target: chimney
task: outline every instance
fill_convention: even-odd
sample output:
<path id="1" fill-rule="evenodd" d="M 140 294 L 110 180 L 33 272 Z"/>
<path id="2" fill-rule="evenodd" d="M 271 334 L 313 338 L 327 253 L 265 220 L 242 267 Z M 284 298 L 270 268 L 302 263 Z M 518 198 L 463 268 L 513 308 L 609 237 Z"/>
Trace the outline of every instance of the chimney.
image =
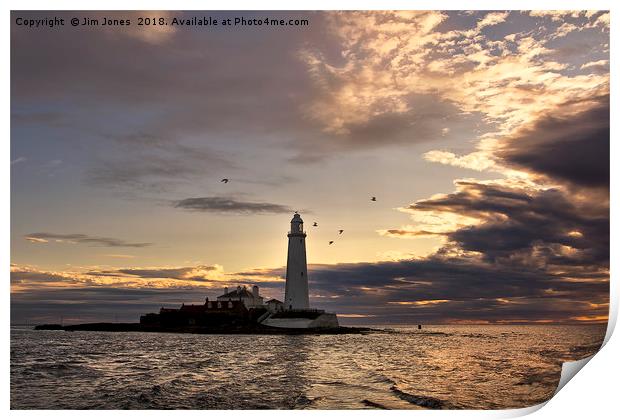
<path id="1" fill-rule="evenodd" d="M 259 296 L 259 287 L 256 285 L 254 285 L 253 288 L 253 294 L 255 298 L 258 298 Z"/>
<path id="2" fill-rule="evenodd" d="M 224 290 L 224 294 L 228 294 L 229 293 L 228 288 L 229 287 L 225 287 Z"/>
<path id="3" fill-rule="evenodd" d="M 240 284 L 237 288 L 237 291 L 240 292 L 241 291 L 241 287 Z"/>

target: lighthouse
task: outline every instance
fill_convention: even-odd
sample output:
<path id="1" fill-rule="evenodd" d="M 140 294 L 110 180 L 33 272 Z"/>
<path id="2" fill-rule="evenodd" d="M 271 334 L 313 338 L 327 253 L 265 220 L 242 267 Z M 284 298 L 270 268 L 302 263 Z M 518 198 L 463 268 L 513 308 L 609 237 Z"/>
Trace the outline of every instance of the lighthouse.
<path id="1" fill-rule="evenodd" d="M 276 309 L 270 311 L 259 318 L 261 325 L 277 328 L 300 329 L 331 329 L 339 327 L 336 313 L 328 313 L 321 309 L 310 308 L 309 301 L 309 292 L 305 242 L 306 234 L 303 229 L 303 221 L 300 215 L 296 212 L 291 221 L 291 226 L 288 235 L 288 250 L 284 305 L 284 310 Z"/>
<path id="2" fill-rule="evenodd" d="M 307 234 L 303 231 L 303 220 L 299 214 L 295 213 L 291 222 L 291 226 L 288 235 L 288 250 L 284 307 L 288 310 L 301 310 L 309 308 L 308 277 L 307 269 L 305 239 Z"/>

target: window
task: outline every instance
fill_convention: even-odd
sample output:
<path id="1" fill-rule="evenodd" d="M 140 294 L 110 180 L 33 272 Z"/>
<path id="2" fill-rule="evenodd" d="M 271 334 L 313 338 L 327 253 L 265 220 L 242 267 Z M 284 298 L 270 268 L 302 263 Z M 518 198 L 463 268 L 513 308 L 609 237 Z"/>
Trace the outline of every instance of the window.
<path id="1" fill-rule="evenodd" d="M 220 308 L 222 307 L 221 302 L 218 302 L 218 303 L 217 307 Z"/>
<path id="2" fill-rule="evenodd" d="M 302 270 L 301 274 L 302 278 L 304 274 Z"/>
<path id="3" fill-rule="evenodd" d="M 232 301 L 229 301 L 228 304 L 228 308 L 232 308 L 233 306 L 233 305 Z"/>

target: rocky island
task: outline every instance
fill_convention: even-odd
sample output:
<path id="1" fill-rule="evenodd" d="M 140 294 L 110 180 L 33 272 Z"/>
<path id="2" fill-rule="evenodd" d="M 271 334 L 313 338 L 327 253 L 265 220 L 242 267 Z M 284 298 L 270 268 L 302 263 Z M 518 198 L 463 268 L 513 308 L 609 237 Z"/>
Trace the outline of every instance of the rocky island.
<path id="1" fill-rule="evenodd" d="M 370 328 L 340 327 L 336 314 L 310 307 L 305 243 L 306 233 L 303 229 L 303 220 L 299 214 L 295 212 L 288 235 L 288 252 L 284 303 L 276 299 L 265 300 L 260 294 L 258 285 L 253 285 L 250 292 L 247 286 L 239 286 L 231 291 L 225 286 L 223 294 L 212 300 L 207 297 L 203 304 L 182 305 L 178 308 L 169 308 L 161 307 L 158 313 L 150 313 L 140 316 L 140 323 L 91 323 L 71 325 L 47 324 L 35 326 L 35 330 L 96 331 L 115 331 L 166 332 L 216 334 L 359 334 L 376 331 Z"/>

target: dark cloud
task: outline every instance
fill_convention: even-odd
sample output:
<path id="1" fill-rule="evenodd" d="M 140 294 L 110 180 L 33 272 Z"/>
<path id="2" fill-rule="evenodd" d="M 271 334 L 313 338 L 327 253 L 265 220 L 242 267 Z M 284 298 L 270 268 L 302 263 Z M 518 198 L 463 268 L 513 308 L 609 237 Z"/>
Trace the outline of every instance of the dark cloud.
<path id="1" fill-rule="evenodd" d="M 11 295 L 11 321 L 15 323 L 31 323 L 58 322 L 61 315 L 65 322 L 108 321 L 114 320 L 135 322 L 142 313 L 157 312 L 161 306 L 177 307 L 184 303 L 197 303 L 204 302 L 205 297 L 214 298 L 222 293 L 223 286 L 241 284 L 251 285 L 244 279 L 239 279 L 238 283 L 215 281 L 211 281 L 203 274 L 218 270 L 217 266 L 199 266 L 168 268 L 124 268 L 112 270 L 93 270 L 83 273 L 39 271 L 35 268 L 12 265 L 11 284 L 15 287 Z M 278 282 L 259 282 L 262 296 L 275 296 L 281 298 L 280 293 L 284 283 Z M 168 284 L 164 287 L 155 287 L 160 279 L 192 281 L 191 285 L 186 282 Z M 108 284 L 104 278 L 114 277 L 113 284 Z M 135 281 L 142 278 L 146 281 Z"/>
<path id="2" fill-rule="evenodd" d="M 75 243 L 85 244 L 94 246 L 113 247 L 131 247 L 138 248 L 150 246 L 153 243 L 137 242 L 129 242 L 119 239 L 93 236 L 82 234 L 58 234 L 52 233 L 38 232 L 36 233 L 31 233 L 24 236 L 26 240 L 36 243 L 58 242 Z"/>
<path id="3" fill-rule="evenodd" d="M 387 276 L 397 276 L 396 268 L 401 269 L 400 279 L 405 285 L 387 286 L 392 299 L 446 302 L 407 306 L 418 316 L 432 318 L 439 315 L 453 319 L 503 320 L 576 319 L 583 316 L 603 317 L 608 313 L 609 271 L 609 203 L 605 191 L 609 185 L 609 109 L 606 100 L 571 118 L 545 117 L 528 129 L 507 141 L 507 145 L 498 152 L 507 166 L 532 172 L 542 178 L 554 180 L 562 185 L 556 188 L 534 188 L 523 183 L 468 181 L 457 181 L 455 192 L 418 201 L 407 208 L 412 211 L 448 213 L 477 219 L 479 223 L 443 233 L 448 242 L 446 246 L 427 259 L 393 264 Z M 387 232 L 393 235 L 415 236 L 430 233 L 423 230 L 392 229 Z M 361 283 L 371 284 L 358 268 Z M 472 255 L 467 258 L 454 258 L 454 255 Z M 406 286 L 411 281 L 416 286 Z"/>
<path id="4" fill-rule="evenodd" d="M 516 166 L 536 173 L 581 187 L 609 188 L 610 168 L 610 120 L 609 97 L 605 97 L 595 106 L 576 115 L 557 117 L 552 114 L 543 117 L 532 127 L 522 130 L 515 136 L 507 140 L 498 154 L 509 166 Z"/>
<path id="5" fill-rule="evenodd" d="M 440 140 L 443 136 L 442 129 L 448 127 L 457 132 L 472 132 L 476 124 L 480 124 L 480 119 L 475 116 L 465 114 L 454 104 L 440 100 L 436 95 L 409 95 L 406 102 L 409 110 L 405 112 L 386 112 L 385 108 L 379 106 L 375 115 L 366 121 L 346 123 L 343 127 L 347 135 L 339 135 L 339 147 L 358 148 L 375 147 L 385 142 L 396 144 L 406 144 L 419 143 Z"/>
<path id="6" fill-rule="evenodd" d="M 23 268 L 11 269 L 10 278 L 12 284 L 27 283 L 37 282 L 46 283 L 52 282 L 75 283 L 79 283 L 74 279 L 61 273 L 54 273 L 30 270 Z"/>
<path id="7" fill-rule="evenodd" d="M 418 236 L 436 236 L 443 235 L 443 233 L 438 233 L 430 231 L 424 230 L 399 229 L 388 229 L 383 232 L 389 236 L 413 237 Z"/>
<path id="8" fill-rule="evenodd" d="M 284 205 L 264 202 L 255 202 L 239 201 L 232 198 L 220 197 L 199 197 L 195 198 L 188 198 L 174 202 L 174 207 L 188 210 L 204 212 L 243 214 L 269 214 L 292 213 L 292 209 Z"/>
<path id="9" fill-rule="evenodd" d="M 85 274 L 105 277 L 112 276 L 119 276 L 128 275 L 134 277 L 150 279 L 165 278 L 180 280 L 205 281 L 213 281 L 206 277 L 194 273 L 209 272 L 218 270 L 218 267 L 214 266 L 194 266 L 190 267 L 160 268 L 125 268 L 113 270 L 90 271 Z"/>
<path id="10" fill-rule="evenodd" d="M 367 267 L 353 266 L 337 270 L 327 269 L 324 275 L 331 281 L 350 283 L 355 276 L 366 287 L 377 280 L 377 292 L 383 291 L 393 301 L 402 301 L 408 317 L 455 319 L 499 320 L 580 319 L 584 316 L 603 317 L 608 314 L 609 272 L 609 203 L 606 192 L 609 186 L 609 110 L 607 101 L 603 100 L 594 107 L 570 118 L 544 117 L 530 128 L 507 140 L 507 145 L 498 152 L 508 167 L 529 171 L 540 177 L 560 183 L 558 188 L 533 188 L 527 184 L 505 182 L 457 181 L 455 192 L 418 201 L 408 207 L 410 211 L 448 213 L 477 219 L 479 223 L 443 233 L 447 241 L 446 246 L 426 259 Z M 387 231 L 391 235 L 415 236 L 430 233 L 421 229 L 392 229 Z M 381 276 L 368 277 L 363 271 L 381 270 L 384 276 L 394 279 L 391 284 L 381 285 Z M 430 301 L 416 306 L 415 300 Z M 466 258 L 454 255 L 471 255 Z"/>
<path id="11" fill-rule="evenodd" d="M 41 125 L 51 127 L 65 126 L 64 115 L 58 112 L 42 112 L 40 113 L 15 113 L 11 114 L 11 122 L 17 125 L 26 124 Z"/>
<path id="12" fill-rule="evenodd" d="M 526 183 L 504 181 L 457 181 L 455 192 L 417 201 L 407 209 L 422 214 L 426 212 L 471 217 L 478 223 L 441 233 L 448 242 L 438 252 L 424 259 L 372 265 L 340 265 L 319 269 L 313 277 L 318 283 L 346 285 L 340 294 L 345 297 L 352 293 L 364 301 L 367 287 L 375 288 L 376 293 L 390 300 L 403 302 L 404 314 L 424 318 L 495 320 L 578 319 L 583 316 L 604 317 L 608 314 L 610 225 L 609 216 L 609 103 L 607 98 L 592 98 L 588 109 L 570 117 L 543 116 L 535 124 L 507 140 L 497 153 L 507 167 L 527 171 L 542 179 L 559 185 L 554 188 L 535 187 Z M 409 236 L 428 235 L 428 231 L 407 228 L 385 230 L 391 236 Z M 417 306 L 416 300 L 429 301 Z M 380 310 L 387 316 L 390 312 L 384 308 Z M 367 311 L 373 310 L 369 299 Z"/>
<path id="13" fill-rule="evenodd" d="M 317 16 L 306 30 L 287 30 L 284 37 L 281 32 L 250 28 L 234 32 L 216 29 L 207 31 L 184 28 L 161 38 L 161 42 L 148 42 L 132 35 L 124 28 L 112 31 L 77 28 L 43 28 L 38 34 L 12 26 L 12 103 L 16 107 L 34 103 L 42 107 L 63 104 L 64 120 L 79 125 L 81 120 L 87 120 L 88 135 L 99 134 L 105 137 L 123 137 L 136 131 L 177 143 L 189 137 L 206 137 L 207 143 L 223 145 L 223 135 L 250 137 L 252 141 L 277 132 L 291 133 L 293 127 L 305 124 L 298 107 L 301 99 L 313 91 L 303 62 L 294 53 L 309 41 L 326 37 L 326 31 L 321 31 L 322 19 Z M 32 67 L 43 61 L 47 63 L 45 77 L 41 77 Z M 36 119 L 20 113 L 14 113 L 20 122 Z M 72 66 L 65 64 L 69 45 L 72 58 Z M 20 12 L 20 16 L 38 17 L 38 12 Z M 95 17 L 112 13 L 89 12 L 84 14 Z M 38 59 L 23 51 L 37 51 Z M 287 16 L 287 12 L 269 12 L 273 15 Z M 201 16 L 201 13 L 189 12 L 187 16 Z M 125 117 L 130 111 L 132 115 L 131 122 Z M 104 113 L 105 118 L 97 119 L 93 117 Z M 273 92 L 287 92 L 279 96 Z"/>
<path id="14" fill-rule="evenodd" d="M 212 28 L 206 31 L 187 28 L 170 33 L 157 42 L 148 41 L 123 28 L 113 31 L 79 28 L 42 28 L 36 33 L 13 25 L 11 41 L 11 83 L 13 118 L 15 124 L 45 124 L 51 130 L 58 128 L 58 122 L 76 129 L 69 134 L 58 135 L 67 143 L 78 137 L 81 147 L 93 147 L 87 156 L 86 182 L 92 185 L 123 189 L 157 191 L 171 190 L 177 183 L 209 175 L 221 168 L 232 168 L 230 154 L 247 147 L 257 154 L 276 148 L 297 163 L 315 163 L 339 153 L 397 144 L 412 144 L 442 139 L 442 129 L 449 124 L 457 131 L 472 132 L 480 117 L 461 114 L 456 106 L 433 95 L 413 95 L 405 99 L 410 110 L 406 112 L 392 112 L 380 105 L 365 120 L 347 123 L 339 134 L 326 131 L 326 121 L 312 116 L 306 105 L 329 102 L 334 91 L 347 85 L 347 80 L 336 81 L 326 90 L 321 89 L 308 66 L 300 57 L 307 48 L 315 48 L 333 66 L 343 65 L 340 40 L 327 26 L 326 14 L 307 12 L 269 12 L 270 17 L 303 16 L 311 19 L 312 25 L 302 30 L 270 31 L 252 28 L 231 32 Z M 151 143 L 135 145 L 135 136 L 162 138 L 162 146 Z M 36 70 L 41 62 L 46 62 L 45 78 Z M 18 12 L 25 17 L 41 17 L 38 12 Z M 48 111 L 27 113 L 34 105 Z M 209 15 L 228 17 L 235 14 L 222 12 Z M 120 15 L 124 12 L 106 12 L 105 16 Z M 71 66 L 67 66 L 67 53 L 72 57 Z M 91 18 L 105 13 L 89 12 Z M 186 17 L 202 14 L 189 11 Z"/>
<path id="15" fill-rule="evenodd" d="M 451 257 L 440 252 L 429 258 L 386 262 L 364 263 L 346 263 L 330 265 L 313 265 L 309 267 L 309 276 L 312 304 L 338 312 L 372 315 L 372 318 L 361 318 L 360 323 L 416 323 L 449 322 L 460 319 L 496 322 L 547 319 L 570 322 L 572 318 L 585 315 L 604 315 L 608 308 L 604 306 L 608 301 L 607 273 L 590 273 L 584 278 L 573 278 L 568 274 L 551 274 L 543 268 L 492 263 L 473 258 Z M 282 275 L 283 268 L 262 271 L 262 275 Z M 595 309 L 590 303 L 603 304 Z"/>
<path id="16" fill-rule="evenodd" d="M 171 288 L 161 289 L 153 288 L 103 287 L 71 287 L 36 289 L 30 289 L 26 292 L 20 293 L 13 293 L 11 297 L 11 323 L 33 323 L 58 322 L 62 316 L 65 323 L 76 322 L 98 322 L 105 321 L 138 322 L 140 315 L 149 312 L 157 312 L 160 307 L 177 307 L 184 303 L 198 303 L 203 302 L 210 289 L 195 287 L 190 289 L 186 288 Z"/>
<path id="17" fill-rule="evenodd" d="M 606 281 L 608 274 L 594 269 L 550 272 L 544 266 L 497 263 L 471 257 L 454 257 L 450 249 L 443 249 L 429 258 L 366 263 L 316 264 L 308 267 L 312 305 L 344 314 L 365 314 L 371 317 L 345 321 L 368 323 L 438 323 L 464 319 L 493 322 L 521 322 L 525 320 L 549 319 L 569 323 L 577 317 L 606 315 L 609 286 Z M 113 313 L 127 319 L 137 319 L 139 314 L 158 310 L 159 306 L 177 306 L 181 303 L 200 302 L 207 296 L 212 298 L 220 294 L 223 285 L 248 284 L 248 279 L 256 278 L 264 296 L 282 297 L 284 282 L 274 280 L 263 281 L 259 278 L 283 278 L 285 271 L 283 267 L 234 273 L 228 282 L 205 282 L 204 287 L 183 285 L 161 289 L 151 288 L 151 282 L 137 288 L 130 278 L 200 280 L 191 272 L 215 270 L 215 265 L 164 269 L 128 268 L 87 272 L 87 276 L 129 277 L 125 285 L 121 282 L 112 287 L 82 278 L 73 280 L 70 274 L 47 273 L 15 268 L 12 278 L 25 289 L 11 295 L 14 320 L 49 319 L 60 314 L 82 320 L 104 320 Z M 61 288 L 52 284 L 61 281 L 67 286 Z M 44 287 L 38 286 L 43 282 L 53 283 Z"/>
<path id="18" fill-rule="evenodd" d="M 196 182 L 224 169 L 231 170 L 235 165 L 206 146 L 187 145 L 175 140 L 140 132 L 136 133 L 109 137 L 116 144 L 114 156 L 99 157 L 95 159 L 94 165 L 86 170 L 85 182 L 90 185 L 135 190 L 144 190 L 154 192 L 161 192 L 169 190 L 182 182 Z"/>
<path id="19" fill-rule="evenodd" d="M 531 264 L 553 264 L 577 266 L 599 265 L 606 268 L 609 261 L 609 217 L 607 208 L 599 203 L 581 203 L 572 199 L 568 192 L 555 189 L 531 191 L 526 189 L 495 184 L 462 181 L 457 183 L 457 192 L 446 195 L 419 201 L 409 206 L 410 210 L 447 212 L 474 217 L 480 220 L 480 224 L 459 229 L 447 234 L 448 239 L 464 250 L 480 252 L 487 261 L 513 263 L 517 260 Z"/>

